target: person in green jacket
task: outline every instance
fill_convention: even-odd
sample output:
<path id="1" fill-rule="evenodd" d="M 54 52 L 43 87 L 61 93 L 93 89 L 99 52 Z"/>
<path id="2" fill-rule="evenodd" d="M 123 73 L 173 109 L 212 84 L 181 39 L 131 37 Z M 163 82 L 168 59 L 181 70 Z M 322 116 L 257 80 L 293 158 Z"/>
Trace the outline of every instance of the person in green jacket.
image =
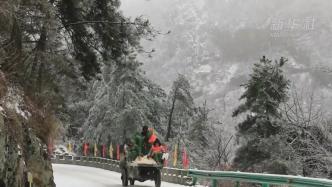
<path id="1" fill-rule="evenodd" d="M 141 133 L 143 138 L 142 153 L 144 155 L 148 155 L 152 146 L 151 142 L 150 144 L 149 141 L 150 136 L 151 138 L 152 133 L 149 129 L 148 126 L 143 126 L 142 131 Z"/>
<path id="2" fill-rule="evenodd" d="M 138 132 L 134 134 L 131 141 L 128 145 L 128 160 L 131 161 L 135 160 L 137 157 L 142 155 L 143 141 L 143 136 L 139 133 Z"/>
<path id="3" fill-rule="evenodd" d="M 128 160 L 131 161 L 135 160 L 137 156 L 143 156 L 148 155 L 151 149 L 152 145 L 153 144 L 149 142 L 149 140 L 153 133 L 152 130 L 149 129 L 148 126 L 143 126 L 141 133 L 137 132 L 133 135 L 130 146 L 129 144 L 128 147 Z"/>

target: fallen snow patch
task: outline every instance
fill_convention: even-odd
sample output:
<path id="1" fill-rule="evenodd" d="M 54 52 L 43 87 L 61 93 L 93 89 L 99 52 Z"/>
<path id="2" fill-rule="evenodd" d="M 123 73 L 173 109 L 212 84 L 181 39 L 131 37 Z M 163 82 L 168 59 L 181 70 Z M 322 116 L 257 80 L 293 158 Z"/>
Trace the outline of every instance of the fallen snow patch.
<path id="1" fill-rule="evenodd" d="M 13 110 L 22 117 L 27 120 L 31 115 L 29 112 L 22 109 L 22 105 L 23 107 L 24 105 L 23 93 L 18 90 L 20 89 L 13 87 L 9 87 L 6 95 L 4 99 L 6 108 Z M 5 111 L 3 110 L 5 109 L 1 108 L 0 112 Z"/>

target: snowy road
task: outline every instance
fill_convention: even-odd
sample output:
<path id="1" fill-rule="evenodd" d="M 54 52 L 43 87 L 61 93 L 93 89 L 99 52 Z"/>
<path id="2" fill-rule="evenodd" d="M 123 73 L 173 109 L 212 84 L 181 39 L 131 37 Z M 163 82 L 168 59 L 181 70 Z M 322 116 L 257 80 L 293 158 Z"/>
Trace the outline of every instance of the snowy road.
<path id="1" fill-rule="evenodd" d="M 81 166 L 67 165 L 57 164 L 53 164 L 54 176 L 55 182 L 57 187 L 122 187 L 121 183 L 120 174 L 115 172 L 94 168 Z M 154 187 L 154 181 L 147 181 L 143 183 L 135 182 L 135 187 Z M 162 187 L 184 187 L 180 185 L 162 182 Z"/>

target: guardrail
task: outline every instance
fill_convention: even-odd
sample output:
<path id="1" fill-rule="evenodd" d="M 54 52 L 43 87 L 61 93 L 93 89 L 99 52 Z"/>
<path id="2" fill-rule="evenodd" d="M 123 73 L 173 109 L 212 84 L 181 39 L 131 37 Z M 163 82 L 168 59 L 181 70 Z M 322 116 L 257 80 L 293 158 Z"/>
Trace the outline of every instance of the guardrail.
<path id="1" fill-rule="evenodd" d="M 237 172 L 225 171 L 213 171 L 193 170 L 189 170 L 189 176 L 193 176 L 193 184 L 195 184 L 198 178 L 203 179 L 208 179 L 212 180 L 212 186 L 214 187 L 218 186 L 218 182 L 222 180 L 226 180 L 235 182 L 235 187 L 240 187 L 241 183 L 248 183 L 261 184 L 262 187 L 278 186 L 299 187 L 332 187 L 332 180 L 325 179 L 311 178 L 297 176 L 283 175 L 264 174 L 254 173 Z"/>
<path id="2" fill-rule="evenodd" d="M 65 164 L 76 165 L 85 166 L 103 169 L 111 171 L 120 172 L 119 161 L 105 158 L 95 157 L 73 156 L 63 156 L 57 155 L 52 159 L 52 163 L 61 164 Z M 189 175 L 189 171 L 181 169 L 171 168 L 164 167 L 161 171 L 162 177 L 162 181 L 178 184 L 184 185 L 188 185 L 192 183 L 192 179 Z M 119 180 L 121 180 L 120 177 Z"/>
<path id="3" fill-rule="evenodd" d="M 56 155 L 56 157 L 52 159 L 52 163 L 63 164 L 77 165 L 105 169 L 111 171 L 120 172 L 119 163 L 119 161 L 115 160 L 108 159 L 104 158 L 94 157 L 74 156 L 62 156 Z"/>

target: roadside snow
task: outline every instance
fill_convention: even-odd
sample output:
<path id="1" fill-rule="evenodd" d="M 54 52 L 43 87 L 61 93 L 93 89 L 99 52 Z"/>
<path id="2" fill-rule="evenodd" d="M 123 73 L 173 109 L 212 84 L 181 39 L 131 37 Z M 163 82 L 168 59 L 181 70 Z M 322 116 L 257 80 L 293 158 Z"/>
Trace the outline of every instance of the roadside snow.
<path id="1" fill-rule="evenodd" d="M 122 185 L 120 177 L 120 173 L 118 173 L 101 169 L 81 166 L 67 165 L 57 164 L 53 164 L 54 175 L 54 179 L 57 187 L 122 187 Z M 136 181 L 135 184 L 136 187 L 154 187 L 154 181 L 147 181 L 142 183 Z M 181 185 L 173 184 L 164 182 L 163 181 L 161 187 L 184 187 Z"/>
<path id="2" fill-rule="evenodd" d="M 17 88 L 13 87 L 9 87 L 8 90 L 8 91 L 5 97 L 7 98 L 3 99 L 6 101 L 5 106 L 9 109 L 15 110 L 16 113 L 20 115 L 25 119 L 27 120 L 31 115 L 28 111 L 25 111 L 21 109 L 24 104 L 24 100 L 22 96 L 24 94 Z"/>

